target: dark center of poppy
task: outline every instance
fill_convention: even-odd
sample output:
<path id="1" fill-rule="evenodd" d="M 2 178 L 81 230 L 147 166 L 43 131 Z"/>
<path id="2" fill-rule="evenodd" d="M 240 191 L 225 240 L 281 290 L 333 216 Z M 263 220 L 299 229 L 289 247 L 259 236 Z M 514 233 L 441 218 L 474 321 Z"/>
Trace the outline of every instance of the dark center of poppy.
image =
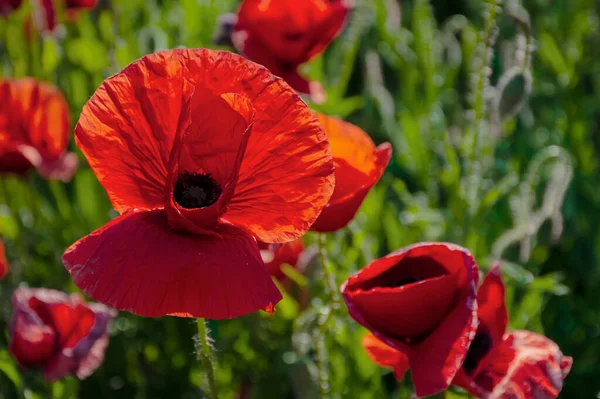
<path id="1" fill-rule="evenodd" d="M 304 33 L 302 32 L 295 32 L 293 33 L 285 33 L 284 36 L 287 40 L 292 41 L 299 41 L 304 37 Z"/>
<path id="2" fill-rule="evenodd" d="M 492 341 L 490 335 L 485 331 L 478 331 L 468 350 L 467 355 L 463 364 L 463 368 L 467 374 L 473 373 L 479 364 L 483 357 L 484 357 L 488 354 L 492 347 Z"/>
<path id="3" fill-rule="evenodd" d="M 203 208 L 214 204 L 219 198 L 222 192 L 221 188 L 216 181 L 212 178 L 210 174 L 196 173 L 191 173 L 185 171 L 178 176 L 174 189 L 173 195 L 176 202 L 184 208 L 189 209 Z"/>

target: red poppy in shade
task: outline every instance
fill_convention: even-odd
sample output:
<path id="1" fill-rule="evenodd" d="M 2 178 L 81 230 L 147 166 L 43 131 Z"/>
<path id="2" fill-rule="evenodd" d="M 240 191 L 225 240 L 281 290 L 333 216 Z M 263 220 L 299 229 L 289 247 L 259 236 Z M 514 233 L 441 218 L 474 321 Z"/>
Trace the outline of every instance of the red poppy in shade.
<path id="1" fill-rule="evenodd" d="M 477 326 L 477 306 L 475 290 L 478 280 L 478 268 L 469 251 L 456 245 L 445 243 L 420 243 L 399 250 L 374 261 L 345 282 L 341 288 L 345 302 L 352 317 L 359 323 L 367 328 L 380 340 L 405 354 L 408 359 L 417 395 L 428 396 L 445 390 L 450 384 L 466 358 L 468 349 L 474 337 Z"/>
<path id="2" fill-rule="evenodd" d="M 341 33 L 350 9 L 349 2 L 344 0 L 298 0 L 294 1 L 282 0 L 244 0 L 240 7 L 232 39 L 237 49 L 252 60 L 269 68 L 274 74 L 282 77 L 296 90 L 319 97 L 323 96 L 321 85 L 316 82 L 309 82 L 298 73 L 298 66 L 324 51 L 331 41 Z"/>
<path id="3" fill-rule="evenodd" d="M 546 337 L 527 331 L 517 331 L 505 334 L 508 318 L 505 303 L 504 287 L 498 267 L 494 267 L 486 277 L 477 293 L 479 326 L 461 369 L 451 384 L 463 387 L 477 397 L 492 399 L 543 399 L 556 398 L 562 388 L 562 383 L 569 371 L 572 363 L 572 358 L 563 355 L 558 346 Z M 393 368 L 396 379 L 401 380 L 408 367 L 408 357 L 403 353 L 387 345 L 369 333 L 363 340 L 363 346 L 372 360 L 380 366 Z"/>
<path id="4" fill-rule="evenodd" d="M 270 275 L 281 281 L 286 277 L 281 268 L 283 264 L 287 264 L 295 268 L 297 264 L 304 247 L 302 240 L 299 239 L 294 241 L 281 244 L 270 244 L 258 242 L 261 256 L 266 268 Z"/>
<path id="5" fill-rule="evenodd" d="M 8 272 L 9 268 L 7 258 L 6 260 L 4 245 L 2 241 L 0 239 L 0 279 L 4 278 L 4 277 Z"/>
<path id="6" fill-rule="evenodd" d="M 10 14 L 12 12 L 20 7 L 22 3 L 22 0 L 0 0 L 0 17 L 6 16 Z"/>
<path id="7" fill-rule="evenodd" d="M 290 87 L 263 67 L 231 53 L 221 51 L 178 49 L 145 56 L 104 82 L 85 106 L 75 131 L 76 141 L 108 194 L 115 209 L 122 215 L 73 245 L 66 252 L 62 260 L 78 286 L 98 301 L 145 316 L 177 315 L 218 319 L 235 317 L 262 309 L 270 310 L 282 297 L 265 268 L 255 239 L 274 243 L 292 241 L 307 231 L 331 196 L 334 180 L 332 159 L 326 137 L 313 113 Z"/>
<path id="8" fill-rule="evenodd" d="M 23 174 L 33 167 L 37 168 L 39 174 L 44 178 L 70 181 L 77 167 L 77 158 L 75 154 L 66 152 L 68 141 L 69 125 L 68 106 L 63 96 L 57 88 L 47 83 L 34 81 L 33 77 L 13 80 L 0 80 L 0 103 L 4 105 L 0 110 L 0 173 L 8 173 Z"/>
<path id="9" fill-rule="evenodd" d="M 377 182 L 383 174 L 392 154 L 392 148 L 389 142 L 384 143 L 376 147 L 369 135 L 356 126 L 338 119 L 321 114 L 317 114 L 320 123 L 327 135 L 332 151 L 332 155 L 334 160 L 336 185 L 332 197 L 311 229 L 320 232 L 330 232 L 338 230 L 346 226 L 355 216 L 359 208 L 369 191 Z"/>
<path id="10" fill-rule="evenodd" d="M 9 346 L 11 354 L 21 366 L 29 368 L 43 367 L 45 379 L 50 381 L 73 374 L 80 379 L 84 379 L 93 373 L 103 361 L 105 350 L 108 344 L 108 332 L 109 324 L 116 314 L 114 310 L 97 303 L 86 303 L 79 294 L 66 294 L 57 290 L 20 288 L 14 292 L 12 299 L 13 315 L 10 327 L 11 336 Z"/>

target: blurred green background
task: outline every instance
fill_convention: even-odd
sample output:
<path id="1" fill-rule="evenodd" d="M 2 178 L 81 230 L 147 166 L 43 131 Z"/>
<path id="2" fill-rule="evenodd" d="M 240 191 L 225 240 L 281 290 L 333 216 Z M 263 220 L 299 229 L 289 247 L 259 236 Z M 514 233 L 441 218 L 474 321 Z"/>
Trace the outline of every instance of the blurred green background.
<path id="1" fill-rule="evenodd" d="M 376 142 L 391 141 L 395 154 L 384 177 L 367 198 L 357 218 L 344 230 L 327 237 L 327 255 L 339 283 L 371 260 L 407 244 L 427 240 L 451 241 L 470 248 L 483 271 L 496 259 L 506 260 L 502 273 L 507 284 L 511 328 L 539 331 L 558 343 L 564 353 L 575 358 L 561 398 L 600 398 L 600 195 L 600 125 L 600 3 L 594 0 L 503 0 L 501 9 L 494 7 L 495 1 L 463 0 L 357 0 L 346 31 L 320 56 L 305 67 L 303 72 L 324 84 L 329 99 L 314 109 L 349 120 L 367 131 Z M 0 398 L 123 398 L 202 397 L 203 374 L 195 354 L 195 322 L 172 317 L 149 319 L 122 312 L 114 322 L 104 364 L 83 383 L 69 378 L 46 386 L 35 371 L 19 371 L 6 350 L 11 292 L 18 283 L 76 291 L 59 259 L 66 247 L 116 215 L 91 170 L 83 164 L 71 183 L 45 182 L 33 173 L 24 179 L 0 176 L 0 224 L 12 273 L 1 283 L 0 346 Z M 323 353 L 332 398 L 408 398 L 411 388 L 408 381 L 396 384 L 391 373 L 370 363 L 359 343 L 364 331 L 338 307 L 325 335 L 319 333 L 319 318 L 331 306 L 316 259 L 306 270 L 307 279 L 295 277 L 292 292 L 303 285 L 311 291 L 311 305 L 302 312 L 293 295 L 287 295 L 273 315 L 258 313 L 230 321 L 210 322 L 218 364 L 217 377 L 222 398 L 318 398 L 316 351 Z M 29 4 L 0 23 L 0 75 L 7 77 L 32 76 L 58 84 L 68 100 L 74 125 L 82 107 L 102 81 L 145 53 L 176 47 L 211 47 L 218 15 L 236 10 L 238 0 L 129 0 L 101 1 L 94 11 L 79 13 L 75 22 L 65 23 L 54 37 L 25 36 L 23 21 L 32 13 Z M 451 390 L 445 397 L 463 397 L 459 390 Z M 316 235 L 306 236 L 307 246 L 316 242 Z"/>

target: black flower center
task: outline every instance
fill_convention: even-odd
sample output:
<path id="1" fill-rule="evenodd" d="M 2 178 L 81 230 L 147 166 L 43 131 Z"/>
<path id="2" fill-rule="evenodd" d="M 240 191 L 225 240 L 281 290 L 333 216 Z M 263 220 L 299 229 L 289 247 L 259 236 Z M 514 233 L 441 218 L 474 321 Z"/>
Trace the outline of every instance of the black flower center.
<path id="1" fill-rule="evenodd" d="M 214 204 L 219 198 L 222 192 L 221 188 L 216 181 L 212 178 L 210 174 L 196 173 L 191 173 L 185 171 L 178 176 L 174 189 L 173 195 L 176 202 L 184 208 L 189 209 L 203 208 Z"/>
<path id="2" fill-rule="evenodd" d="M 492 347 L 492 341 L 490 335 L 485 331 L 478 331 L 468 350 L 467 355 L 463 364 L 463 367 L 467 374 L 471 374 L 476 369 L 482 358 L 488 354 Z"/>
<path id="3" fill-rule="evenodd" d="M 390 287 L 400 287 L 409 284 L 421 281 L 423 281 L 423 278 L 421 278 L 414 276 L 405 276 L 400 278 L 394 283 L 390 284 Z"/>

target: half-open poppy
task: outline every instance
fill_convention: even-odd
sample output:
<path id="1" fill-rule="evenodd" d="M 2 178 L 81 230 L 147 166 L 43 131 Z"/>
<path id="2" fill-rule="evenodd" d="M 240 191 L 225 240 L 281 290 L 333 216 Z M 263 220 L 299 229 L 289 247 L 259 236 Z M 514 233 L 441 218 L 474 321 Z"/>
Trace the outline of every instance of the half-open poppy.
<path id="1" fill-rule="evenodd" d="M 432 395 L 447 389 L 465 360 L 477 327 L 477 306 L 475 288 L 478 281 L 478 268 L 469 251 L 456 245 L 444 243 L 420 243 L 399 250 L 374 261 L 345 282 L 341 288 L 343 296 L 351 316 L 359 323 L 367 328 L 379 339 L 407 356 L 417 394 L 421 396 Z"/>
<path id="2" fill-rule="evenodd" d="M 370 189 L 375 185 L 382 175 L 391 158 L 392 150 L 390 143 L 384 143 L 376 147 L 371 138 L 362 130 L 356 126 L 341 120 L 321 114 L 317 114 L 320 123 L 328 137 L 334 159 L 336 184 L 334 192 L 329 202 L 313 226 L 311 230 L 322 232 L 331 232 L 345 227 L 354 217 Z"/>
<path id="3" fill-rule="evenodd" d="M 97 303 L 85 303 L 79 294 L 66 294 L 57 290 L 20 288 L 14 292 L 12 299 L 13 315 L 10 327 L 11 336 L 9 346 L 11 354 L 21 366 L 29 368 L 43 367 L 45 379 L 51 381 L 71 374 L 83 379 L 92 374 L 103 361 L 105 350 L 108 344 L 108 330 L 110 322 L 116 314 L 114 310 Z"/>
<path id="4" fill-rule="evenodd" d="M 70 181 L 77 167 L 77 158 L 75 154 L 65 152 L 68 144 L 69 123 L 68 106 L 63 96 L 57 88 L 47 83 L 37 81 L 32 78 L 0 80 L 0 101 L 3 105 L 0 111 L 0 173 L 9 173 L 22 174 L 35 167 L 43 178 Z"/>
<path id="5" fill-rule="evenodd" d="M 332 194 L 334 181 L 333 164 L 326 137 L 313 113 L 290 87 L 263 67 L 228 52 L 205 50 L 178 49 L 145 56 L 104 82 L 85 106 L 75 132 L 77 142 L 120 216 L 70 247 L 62 259 L 78 286 L 90 296 L 114 307 L 147 316 L 176 315 L 218 319 L 235 317 L 262 309 L 270 310 L 282 297 L 265 269 L 255 238 L 265 242 L 277 243 L 295 240 L 308 230 Z"/>
<path id="6" fill-rule="evenodd" d="M 322 96 L 322 87 L 316 82 L 309 82 L 298 73 L 298 66 L 324 51 L 329 44 L 343 29 L 350 7 L 347 0 L 298 0 L 294 1 L 282 0 L 244 0 L 238 12 L 238 17 L 232 38 L 236 48 L 250 59 L 267 67 L 276 75 L 281 76 L 296 90 L 318 96 Z"/>
<path id="7" fill-rule="evenodd" d="M 505 303 L 504 286 L 501 280 L 499 268 L 495 267 L 488 274 L 477 293 L 479 326 L 460 370 L 451 384 L 463 387 L 476 397 L 492 399 L 545 399 L 556 398 L 562 389 L 562 384 L 570 369 L 573 359 L 563 355 L 557 345 L 547 338 L 529 331 L 516 331 L 505 334 L 508 318 Z M 409 367 L 408 357 L 402 352 L 386 344 L 370 333 L 363 338 L 362 344 L 370 358 L 380 366 L 393 368 L 394 374 L 399 381 Z"/>
<path id="8" fill-rule="evenodd" d="M 297 264 L 304 247 L 302 240 L 299 239 L 294 241 L 281 244 L 270 244 L 259 242 L 260 253 L 266 268 L 269 273 L 280 281 L 284 280 L 286 276 L 281 269 L 282 265 L 286 264 L 295 267 Z"/>
<path id="9" fill-rule="evenodd" d="M 9 15 L 11 12 L 19 8 L 21 5 L 23 1 L 21 0 L 0 0 L 0 17 Z"/>
<path id="10" fill-rule="evenodd" d="M 5 255 L 5 250 L 4 245 L 1 239 L 0 240 L 0 279 L 4 278 L 4 276 L 8 273 L 9 267 L 8 262 Z"/>

